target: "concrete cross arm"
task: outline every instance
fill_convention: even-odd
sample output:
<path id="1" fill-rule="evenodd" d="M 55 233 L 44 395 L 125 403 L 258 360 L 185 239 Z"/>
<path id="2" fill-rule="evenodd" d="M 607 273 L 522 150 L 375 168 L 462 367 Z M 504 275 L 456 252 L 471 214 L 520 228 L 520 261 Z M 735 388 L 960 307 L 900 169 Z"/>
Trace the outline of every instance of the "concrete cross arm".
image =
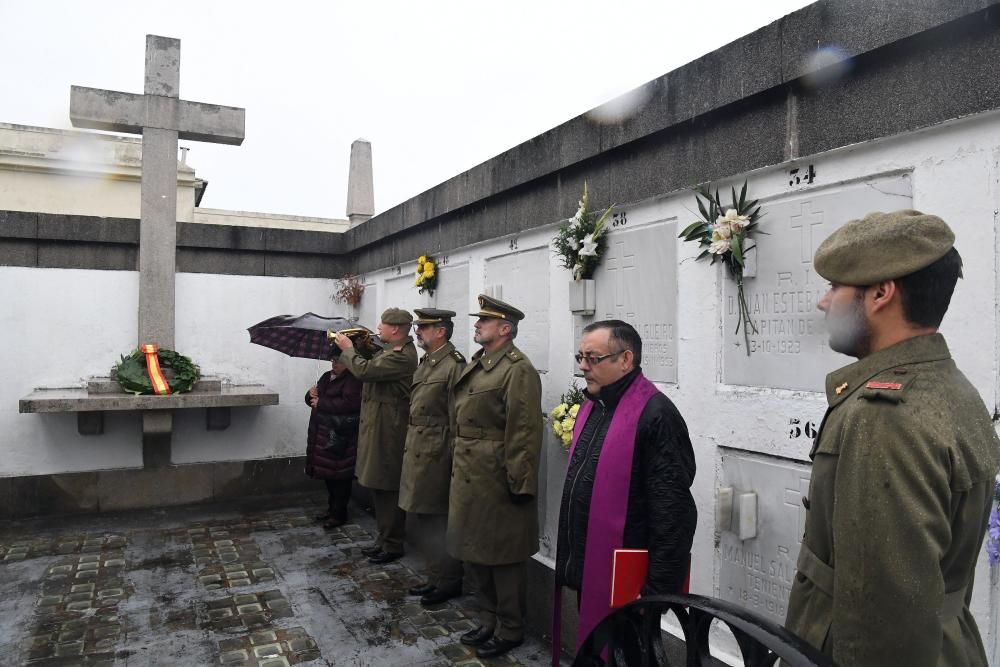
<path id="1" fill-rule="evenodd" d="M 245 136 L 245 109 L 183 100 L 155 95 L 146 95 L 77 86 L 71 86 L 70 118 L 74 126 L 86 128 L 136 134 L 142 134 L 145 127 L 176 131 L 180 139 L 192 140 L 233 145 L 241 145 Z"/>

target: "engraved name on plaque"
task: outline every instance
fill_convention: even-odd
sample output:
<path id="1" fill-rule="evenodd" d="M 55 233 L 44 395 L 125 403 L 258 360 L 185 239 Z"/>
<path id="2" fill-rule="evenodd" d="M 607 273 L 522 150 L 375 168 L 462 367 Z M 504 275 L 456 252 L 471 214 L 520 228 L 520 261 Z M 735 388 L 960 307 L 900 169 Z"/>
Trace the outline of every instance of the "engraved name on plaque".
<path id="1" fill-rule="evenodd" d="M 756 236 L 756 276 L 745 279 L 744 288 L 749 311 L 758 333 L 750 333 L 750 353 L 747 357 L 743 332 L 735 333 L 739 319 L 738 296 L 734 282 L 726 277 L 723 290 L 723 377 L 726 384 L 761 386 L 794 390 L 822 391 L 826 374 L 848 363 L 850 359 L 829 349 L 823 315 L 815 306 L 828 288 L 828 283 L 814 272 L 812 261 L 816 249 L 825 238 L 846 222 L 874 211 L 888 211 L 912 207 L 911 182 L 908 173 L 830 187 L 762 202 L 761 234 Z"/>
<path id="2" fill-rule="evenodd" d="M 748 456 L 733 450 L 723 450 L 720 488 L 732 488 L 734 497 L 750 493 L 756 494 L 757 510 L 756 537 L 741 541 L 736 533 L 728 530 L 719 531 L 718 555 L 720 567 L 719 597 L 761 614 L 780 624 L 784 622 L 803 532 L 806 512 L 801 500 L 808 492 L 810 469 L 805 465 L 773 459 Z"/>

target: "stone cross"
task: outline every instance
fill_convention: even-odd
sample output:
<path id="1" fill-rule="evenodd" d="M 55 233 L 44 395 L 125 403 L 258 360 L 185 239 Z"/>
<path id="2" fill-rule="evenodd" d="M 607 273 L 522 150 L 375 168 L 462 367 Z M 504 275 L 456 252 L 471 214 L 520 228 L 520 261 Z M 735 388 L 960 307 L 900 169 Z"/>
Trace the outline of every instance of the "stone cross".
<path id="1" fill-rule="evenodd" d="M 814 250 L 813 241 L 813 228 L 824 224 L 823 211 L 812 211 L 812 202 L 805 201 L 800 204 L 800 213 L 789 217 L 790 226 L 794 229 L 799 229 L 801 237 L 801 262 L 808 264 L 812 263 Z"/>
<path id="2" fill-rule="evenodd" d="M 245 109 L 179 100 L 180 40 L 147 34 L 146 47 L 144 95 L 76 86 L 71 87 L 70 115 L 73 126 L 142 135 L 141 207 L 140 216 L 138 344 L 153 343 L 168 349 L 174 349 L 177 165 L 178 138 L 240 146 L 245 134 Z"/>
<path id="3" fill-rule="evenodd" d="M 634 271 L 636 267 L 634 253 L 626 254 L 625 241 L 614 241 L 615 257 L 608 256 L 605 260 L 605 267 L 607 272 L 614 272 L 616 289 L 615 290 L 615 304 L 616 308 L 624 308 L 626 305 L 626 271 Z"/>

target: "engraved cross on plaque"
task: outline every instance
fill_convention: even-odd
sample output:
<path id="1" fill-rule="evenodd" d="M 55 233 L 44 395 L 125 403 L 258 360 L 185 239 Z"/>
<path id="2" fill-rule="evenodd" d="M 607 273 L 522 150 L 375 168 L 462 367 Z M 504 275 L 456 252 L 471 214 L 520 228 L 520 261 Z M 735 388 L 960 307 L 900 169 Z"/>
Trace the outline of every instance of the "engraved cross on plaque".
<path id="1" fill-rule="evenodd" d="M 144 95 L 75 86 L 71 87 L 70 115 L 73 126 L 142 135 L 141 207 L 140 216 L 138 344 L 152 343 L 171 350 L 174 346 L 177 167 L 178 138 L 240 146 L 245 134 L 245 109 L 179 100 L 180 40 L 147 34 L 146 43 Z"/>
<path id="2" fill-rule="evenodd" d="M 615 302 L 616 308 L 623 308 L 626 306 L 625 299 L 625 271 L 630 271 L 636 269 L 635 260 L 635 253 L 626 254 L 624 241 L 614 241 L 615 257 L 606 257 L 605 262 L 606 271 L 614 272 L 616 288 L 615 289 Z"/>
<path id="3" fill-rule="evenodd" d="M 812 203 L 809 201 L 805 201 L 800 204 L 800 211 L 798 215 L 789 216 L 790 226 L 794 229 L 800 229 L 801 239 L 801 261 L 805 263 L 811 263 L 813 258 L 813 227 L 821 226 L 824 222 L 822 212 L 811 212 Z"/>

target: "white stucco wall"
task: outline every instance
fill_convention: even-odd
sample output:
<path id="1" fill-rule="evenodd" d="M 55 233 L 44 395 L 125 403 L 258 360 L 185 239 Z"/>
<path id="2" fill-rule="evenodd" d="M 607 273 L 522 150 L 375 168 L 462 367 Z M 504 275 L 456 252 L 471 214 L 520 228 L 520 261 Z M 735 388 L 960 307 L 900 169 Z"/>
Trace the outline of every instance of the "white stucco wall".
<path id="1" fill-rule="evenodd" d="M 0 388 L 1 477 L 133 467 L 141 467 L 141 424 L 137 413 L 106 413 L 104 435 L 83 437 L 77 433 L 75 414 L 18 414 L 17 401 L 36 387 L 80 386 L 90 376 L 107 374 L 120 355 L 135 348 L 138 276 L 135 272 L 0 267 L 0 291 L 5 325 L 0 333 L 4 354 L 0 356 L 0 376 L 7 378 Z M 250 343 L 246 328 L 273 315 L 311 311 L 328 316 L 341 314 L 342 307 L 331 302 L 332 280 L 178 273 L 177 284 L 176 349 L 194 359 L 206 374 L 219 375 L 236 384 L 262 383 L 280 394 L 280 405 L 233 409 L 231 426 L 223 431 L 205 431 L 203 410 L 175 411 L 172 456 L 174 463 L 254 459 L 303 454 L 308 411 L 301 398 L 329 363 L 289 357 Z"/>

